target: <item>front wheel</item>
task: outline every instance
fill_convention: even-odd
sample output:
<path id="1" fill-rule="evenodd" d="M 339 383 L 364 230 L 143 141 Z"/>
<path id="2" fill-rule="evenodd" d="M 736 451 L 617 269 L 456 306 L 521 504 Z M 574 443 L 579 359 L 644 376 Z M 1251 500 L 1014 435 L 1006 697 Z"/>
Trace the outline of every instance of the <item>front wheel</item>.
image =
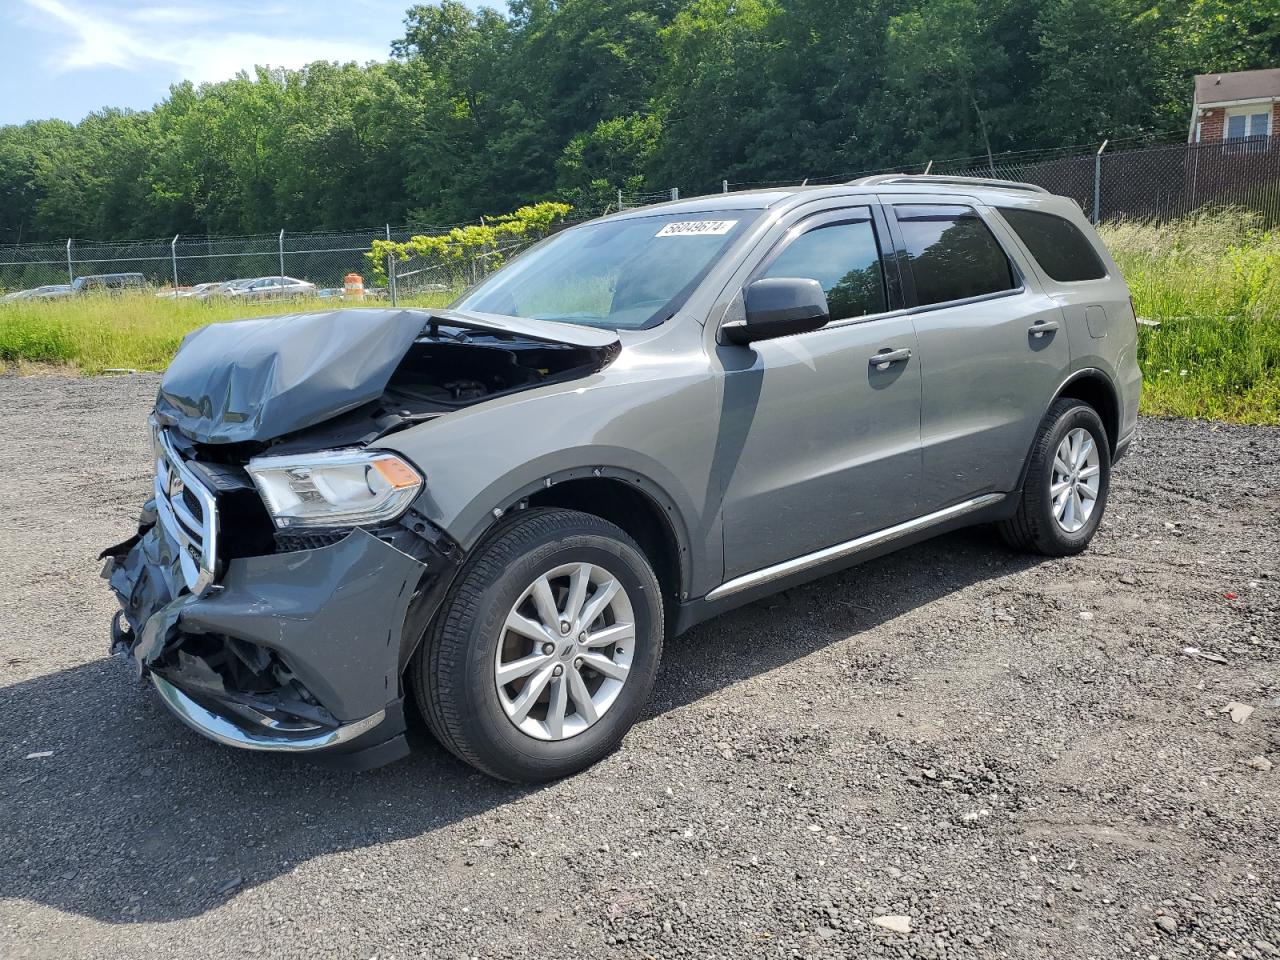
<path id="1" fill-rule="evenodd" d="M 1005 541 L 1016 549 L 1051 556 L 1065 556 L 1079 553 L 1087 547 L 1101 521 L 1109 491 L 1111 460 L 1106 431 L 1097 413 L 1091 406 L 1067 397 L 1054 403 L 1046 415 L 1032 451 L 1017 512 L 998 526 Z"/>
<path id="2" fill-rule="evenodd" d="M 536 509 L 517 514 L 483 542 L 463 570 L 409 668 L 409 678 L 431 731 L 453 754 L 494 777 L 530 783 L 560 778 L 586 768 L 613 751 L 636 720 L 649 697 L 661 654 L 664 620 L 659 582 L 642 551 L 622 529 L 598 517 L 568 510 Z"/>

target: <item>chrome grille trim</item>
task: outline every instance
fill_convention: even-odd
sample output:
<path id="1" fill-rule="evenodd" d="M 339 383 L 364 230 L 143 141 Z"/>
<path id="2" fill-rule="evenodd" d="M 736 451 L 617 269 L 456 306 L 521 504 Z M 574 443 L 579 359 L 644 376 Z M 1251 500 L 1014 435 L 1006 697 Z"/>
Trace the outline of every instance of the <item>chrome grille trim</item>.
<path id="1" fill-rule="evenodd" d="M 158 522 L 164 531 L 177 544 L 181 572 L 187 587 L 194 595 L 203 596 L 216 579 L 218 522 L 215 496 L 190 469 L 177 452 L 166 430 L 153 422 L 152 427 L 156 462 L 154 492 Z M 182 490 L 190 492 L 199 505 L 201 516 L 197 517 L 184 500 Z M 182 485 L 175 490 L 175 480 Z"/>

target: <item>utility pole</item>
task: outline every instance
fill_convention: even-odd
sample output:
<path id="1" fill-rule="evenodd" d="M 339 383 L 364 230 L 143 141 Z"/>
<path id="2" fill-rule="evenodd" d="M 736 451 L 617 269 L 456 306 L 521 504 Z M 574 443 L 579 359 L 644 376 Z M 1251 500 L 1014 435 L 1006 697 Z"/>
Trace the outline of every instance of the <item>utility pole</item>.
<path id="1" fill-rule="evenodd" d="M 173 277 L 174 298 L 177 299 L 178 283 L 178 269 L 176 253 L 176 244 L 180 234 L 175 234 L 171 244 L 171 250 Z"/>

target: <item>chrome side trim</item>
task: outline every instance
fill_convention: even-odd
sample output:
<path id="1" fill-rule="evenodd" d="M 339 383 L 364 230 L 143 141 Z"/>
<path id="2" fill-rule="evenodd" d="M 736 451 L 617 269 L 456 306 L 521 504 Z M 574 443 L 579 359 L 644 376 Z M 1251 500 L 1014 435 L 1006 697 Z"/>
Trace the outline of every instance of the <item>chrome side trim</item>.
<path id="1" fill-rule="evenodd" d="M 151 673 L 153 684 L 167 708 L 185 724 L 207 738 L 222 744 L 243 749 L 273 752 L 308 752 L 322 749 L 349 741 L 382 723 L 385 718 L 385 710 L 379 710 L 376 714 L 309 737 L 285 737 L 275 733 L 250 731 L 205 708 L 159 675 Z"/>
<path id="2" fill-rule="evenodd" d="M 984 495 L 902 523 L 811 553 L 745 574 L 725 582 L 707 594 L 705 600 L 712 601 L 798 573 L 837 559 L 847 557 L 1002 501 L 1007 497 L 1002 492 Z"/>

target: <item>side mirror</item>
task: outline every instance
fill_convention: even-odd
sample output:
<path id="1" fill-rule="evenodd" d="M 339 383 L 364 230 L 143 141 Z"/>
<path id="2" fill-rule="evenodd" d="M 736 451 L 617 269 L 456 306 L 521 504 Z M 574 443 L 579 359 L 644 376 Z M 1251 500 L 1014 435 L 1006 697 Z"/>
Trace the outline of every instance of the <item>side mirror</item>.
<path id="1" fill-rule="evenodd" d="M 745 320 L 723 325 L 722 330 L 728 342 L 740 345 L 819 329 L 830 320 L 829 308 L 825 294 L 819 282 L 813 279 L 782 277 L 757 280 L 749 285 L 744 292 Z"/>

